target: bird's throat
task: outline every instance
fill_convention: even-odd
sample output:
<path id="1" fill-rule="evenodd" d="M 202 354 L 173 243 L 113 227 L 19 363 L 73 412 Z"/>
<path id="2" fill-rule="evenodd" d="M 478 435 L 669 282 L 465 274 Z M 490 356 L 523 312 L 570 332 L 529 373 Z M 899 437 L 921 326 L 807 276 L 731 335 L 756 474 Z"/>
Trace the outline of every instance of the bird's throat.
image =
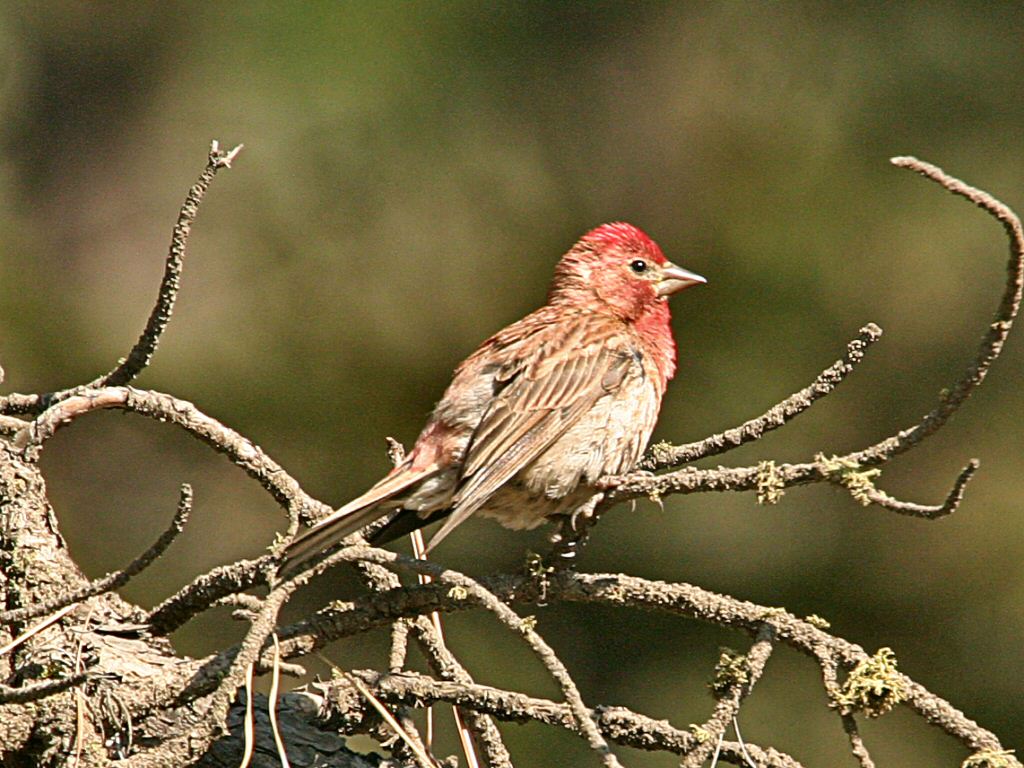
<path id="1" fill-rule="evenodd" d="M 640 339 L 646 355 L 654 361 L 658 369 L 663 385 L 674 376 L 677 362 L 677 351 L 671 328 L 671 315 L 667 301 L 655 301 L 632 323 Z"/>

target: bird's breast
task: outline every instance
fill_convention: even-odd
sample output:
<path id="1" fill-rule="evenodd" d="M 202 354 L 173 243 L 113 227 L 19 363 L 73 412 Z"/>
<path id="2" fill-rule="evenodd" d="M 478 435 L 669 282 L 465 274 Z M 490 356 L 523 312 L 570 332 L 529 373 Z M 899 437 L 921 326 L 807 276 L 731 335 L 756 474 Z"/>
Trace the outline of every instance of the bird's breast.
<path id="1" fill-rule="evenodd" d="M 497 520 L 507 527 L 516 529 L 533 528 L 552 516 L 571 513 L 593 493 L 592 485 L 603 476 L 623 474 L 633 469 L 644 451 L 655 426 L 661 399 L 660 388 L 639 362 L 614 391 L 607 393 L 596 401 L 593 407 L 505 485 L 494 493 L 479 513 Z"/>

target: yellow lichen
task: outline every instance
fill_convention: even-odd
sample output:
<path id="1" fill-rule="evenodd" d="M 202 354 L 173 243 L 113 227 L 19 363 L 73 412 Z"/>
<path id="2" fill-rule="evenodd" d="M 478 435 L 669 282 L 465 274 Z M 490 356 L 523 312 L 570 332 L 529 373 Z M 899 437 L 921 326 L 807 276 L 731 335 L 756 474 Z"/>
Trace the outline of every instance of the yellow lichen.
<path id="1" fill-rule="evenodd" d="M 700 743 L 705 743 L 712 737 L 711 733 L 700 725 L 691 723 L 690 725 L 690 729 L 695 739 Z"/>
<path id="2" fill-rule="evenodd" d="M 746 656 L 734 650 L 727 648 L 721 648 L 720 656 L 715 668 L 714 679 L 709 683 L 709 687 L 717 699 L 726 695 L 736 687 L 746 684 L 749 680 L 749 672 Z"/>
<path id="3" fill-rule="evenodd" d="M 270 545 L 265 548 L 272 553 L 276 553 L 277 550 L 284 541 L 285 539 L 285 534 L 283 532 L 277 531 Z"/>
<path id="4" fill-rule="evenodd" d="M 963 761 L 961 768 L 1010 768 L 1019 764 L 1013 756 L 1015 750 L 982 750 L 971 755 Z"/>
<path id="5" fill-rule="evenodd" d="M 890 648 L 882 647 L 872 656 L 859 662 L 844 682 L 838 695 L 836 704 L 845 715 L 860 711 L 872 718 L 879 717 L 889 711 L 897 704 L 906 699 L 907 695 L 903 682 L 898 672 L 894 653 Z"/>
<path id="6" fill-rule="evenodd" d="M 756 493 L 757 503 L 763 505 L 773 505 L 778 503 L 784 494 L 785 485 L 774 462 L 769 460 L 760 462 L 757 467 Z"/>
<path id="7" fill-rule="evenodd" d="M 836 456 L 826 457 L 822 454 L 818 454 L 815 458 L 821 466 L 825 474 L 835 479 L 848 490 L 855 500 L 864 506 L 869 506 L 879 494 L 885 495 L 876 488 L 874 483 L 875 479 L 881 475 L 881 469 L 875 468 L 862 470 L 859 464 L 852 460 Z"/>

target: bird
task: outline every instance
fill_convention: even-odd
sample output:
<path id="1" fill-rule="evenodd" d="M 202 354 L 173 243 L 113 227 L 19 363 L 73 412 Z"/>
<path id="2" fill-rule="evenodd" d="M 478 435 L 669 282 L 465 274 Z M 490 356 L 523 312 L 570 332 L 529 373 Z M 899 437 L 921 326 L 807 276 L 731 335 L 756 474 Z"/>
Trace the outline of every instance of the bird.
<path id="1" fill-rule="evenodd" d="M 626 473 L 636 466 L 654 429 L 666 387 L 676 370 L 677 352 L 670 325 L 669 296 L 707 279 L 667 260 L 659 246 L 642 229 L 624 222 L 605 223 L 582 236 L 558 261 L 545 305 L 489 337 L 455 369 L 452 380 L 408 454 L 380 481 L 299 536 L 285 548 L 279 573 L 289 572 L 385 514 L 397 513 L 369 539 L 379 546 L 436 521 L 445 520 L 429 542 L 428 552 L 472 514 L 492 518 L 510 529 L 530 529 L 573 512 L 592 495 L 599 478 Z"/>

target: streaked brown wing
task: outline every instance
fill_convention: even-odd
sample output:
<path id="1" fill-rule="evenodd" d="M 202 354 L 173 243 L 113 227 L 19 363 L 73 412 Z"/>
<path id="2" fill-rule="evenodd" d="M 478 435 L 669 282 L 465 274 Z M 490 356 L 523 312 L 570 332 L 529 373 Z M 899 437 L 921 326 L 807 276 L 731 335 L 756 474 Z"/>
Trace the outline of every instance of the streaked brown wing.
<path id="1" fill-rule="evenodd" d="M 551 445 L 605 394 L 616 389 L 635 362 L 631 351 L 613 320 L 581 316 L 572 327 L 551 326 L 544 330 L 544 338 L 535 338 L 528 344 L 534 355 L 507 366 L 510 380 L 485 412 L 473 434 L 464 459 L 460 486 L 454 497 L 453 513 L 430 541 L 432 548 L 460 523 L 483 505 L 493 493 Z"/>

